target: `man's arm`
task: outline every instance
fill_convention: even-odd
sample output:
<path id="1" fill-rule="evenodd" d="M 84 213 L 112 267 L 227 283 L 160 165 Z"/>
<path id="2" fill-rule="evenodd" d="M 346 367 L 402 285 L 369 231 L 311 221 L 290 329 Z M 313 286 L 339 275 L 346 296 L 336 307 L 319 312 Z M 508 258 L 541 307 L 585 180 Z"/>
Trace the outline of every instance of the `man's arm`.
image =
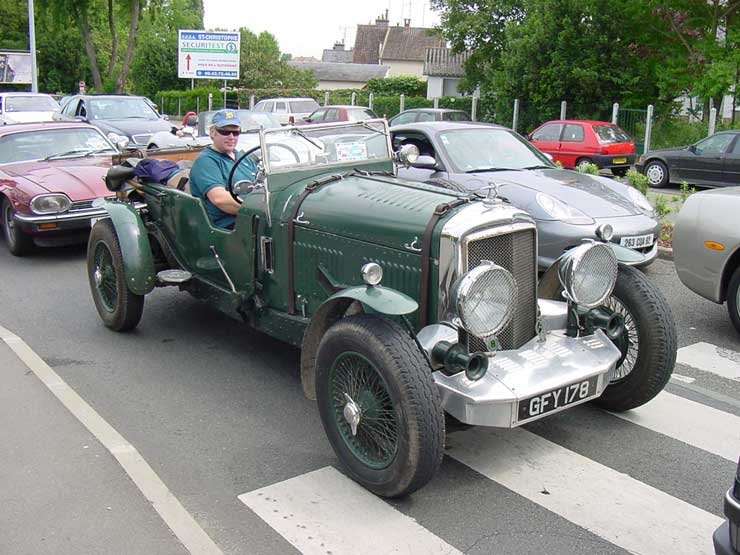
<path id="1" fill-rule="evenodd" d="M 216 186 L 207 191 L 206 195 L 210 201 L 212 203 L 221 210 L 232 215 L 236 215 L 241 205 L 241 204 L 234 199 L 224 186 Z"/>

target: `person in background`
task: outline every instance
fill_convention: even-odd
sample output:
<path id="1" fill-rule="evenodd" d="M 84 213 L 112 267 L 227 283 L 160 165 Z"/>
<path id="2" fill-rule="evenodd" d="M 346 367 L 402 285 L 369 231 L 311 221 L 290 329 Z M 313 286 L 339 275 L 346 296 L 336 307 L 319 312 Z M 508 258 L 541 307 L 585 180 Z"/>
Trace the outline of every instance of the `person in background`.
<path id="1" fill-rule="evenodd" d="M 209 216 L 214 225 L 226 229 L 233 229 L 240 203 L 229 192 L 226 187 L 229 174 L 236 160 L 241 154 L 236 148 L 241 129 L 241 123 L 235 112 L 230 110 L 220 110 L 214 114 L 209 133 L 213 143 L 203 150 L 196 159 L 190 172 L 190 186 L 192 195 L 203 199 Z M 248 158 L 240 163 L 233 177 L 233 182 L 244 180 L 255 181 L 257 169 L 253 161 Z"/>
<path id="2" fill-rule="evenodd" d="M 195 136 L 197 132 L 197 114 L 192 111 L 187 112 L 183 118 L 180 129 L 177 130 L 175 134 L 179 137 L 187 135 L 191 136 Z"/>

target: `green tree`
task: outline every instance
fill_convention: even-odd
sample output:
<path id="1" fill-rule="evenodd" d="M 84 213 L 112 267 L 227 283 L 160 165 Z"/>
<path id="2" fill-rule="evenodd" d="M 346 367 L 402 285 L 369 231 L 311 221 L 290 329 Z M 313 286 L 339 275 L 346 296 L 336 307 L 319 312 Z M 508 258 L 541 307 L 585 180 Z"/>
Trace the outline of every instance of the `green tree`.
<path id="1" fill-rule="evenodd" d="M 427 83 L 415 76 L 411 75 L 399 75 L 399 76 L 384 78 L 373 78 L 368 81 L 367 86 L 368 91 L 381 96 L 391 96 L 403 94 L 407 96 L 426 96 Z"/>
<path id="2" fill-rule="evenodd" d="M 240 73 L 239 86 L 246 88 L 268 88 L 272 87 L 287 88 L 310 88 L 316 85 L 317 81 L 312 72 L 298 69 L 289 66 L 280 52 L 278 43 L 274 36 L 266 31 L 257 35 L 245 27 L 239 30 L 241 36 Z"/>
<path id="3" fill-rule="evenodd" d="M 159 6 L 147 9 L 142 20 L 139 30 L 138 45 L 133 59 L 130 83 L 131 89 L 140 94 L 152 97 L 159 90 L 184 88 L 189 85 L 189 80 L 178 79 L 178 29 L 203 29 L 203 13 L 202 0 L 171 0 Z"/>

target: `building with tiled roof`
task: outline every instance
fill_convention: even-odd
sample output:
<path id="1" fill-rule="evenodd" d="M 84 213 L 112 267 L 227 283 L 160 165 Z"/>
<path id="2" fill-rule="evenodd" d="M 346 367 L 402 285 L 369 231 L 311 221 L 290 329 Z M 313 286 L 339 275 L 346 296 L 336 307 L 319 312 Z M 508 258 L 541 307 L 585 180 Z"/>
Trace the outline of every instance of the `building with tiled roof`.
<path id="1" fill-rule="evenodd" d="M 405 19 L 403 25 L 389 26 L 388 13 L 387 9 L 385 15 L 377 18 L 374 25 L 358 25 L 353 52 L 353 63 L 372 64 L 381 64 L 389 66 L 388 76 L 409 75 L 423 76 L 426 48 L 445 47 L 445 42 L 438 32 L 431 28 L 411 27 L 409 19 Z"/>
<path id="2" fill-rule="evenodd" d="M 347 50 L 345 49 L 345 45 L 343 41 L 336 41 L 332 49 L 324 49 L 323 52 L 321 62 L 345 63 L 353 63 L 353 49 Z"/>
<path id="3" fill-rule="evenodd" d="M 449 49 L 444 47 L 426 48 L 423 72 L 427 79 L 427 98 L 433 98 L 447 96 L 457 96 L 459 83 L 464 74 L 464 65 L 470 56 L 470 52 L 455 54 Z"/>

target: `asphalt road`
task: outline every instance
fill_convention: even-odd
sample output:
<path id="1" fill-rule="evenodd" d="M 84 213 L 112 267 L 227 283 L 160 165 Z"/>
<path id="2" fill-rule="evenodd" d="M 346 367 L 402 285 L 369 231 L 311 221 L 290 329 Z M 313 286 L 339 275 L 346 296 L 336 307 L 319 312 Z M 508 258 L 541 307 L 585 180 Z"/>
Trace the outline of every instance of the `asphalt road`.
<path id="1" fill-rule="evenodd" d="M 224 554 L 344 553 L 341 541 L 353 535 L 352 519 L 360 518 L 366 537 L 351 553 L 375 552 L 432 553 L 416 540 L 392 544 L 391 526 L 409 526 L 444 552 L 487 553 L 609 554 L 669 552 L 644 546 L 671 545 L 671 553 L 711 553 L 711 529 L 722 519 L 722 499 L 736 468 L 730 457 L 676 435 L 685 431 L 659 431 L 585 405 L 499 436 L 475 437 L 476 430 L 453 433 L 440 472 L 430 484 L 406 500 L 381 501 L 340 481 L 336 501 L 325 501 L 340 513 L 299 508 L 300 496 L 282 498 L 276 493 L 283 483 L 290 492 L 333 475 L 338 463 L 323 433 L 315 404 L 301 396 L 298 351 L 230 319 L 171 287 L 148 295 L 141 325 L 132 333 L 116 334 L 101 326 L 86 283 L 84 247 L 45 249 L 23 260 L 10 256 L 0 240 L 0 324 L 24 340 L 95 411 L 130 442 Z M 137 490 L 126 489 L 120 468 L 112 463 L 105 472 L 120 475 L 94 483 L 131 503 L 119 516 L 122 530 L 130 530 L 131 515 L 138 514 L 146 522 L 136 543 L 119 532 L 100 538 L 83 534 L 91 522 L 84 515 L 65 521 L 67 542 L 49 540 L 34 521 L 33 503 L 43 503 L 49 515 L 64 515 L 72 502 L 68 496 L 44 497 L 44 482 L 12 480 L 13 473 L 0 470 L 0 491 L 13 490 L 29 521 L 19 523 L 12 505 L 0 504 L 0 527 L 26 525 L 25 533 L 0 534 L 0 553 L 154 553 L 168 541 L 145 503 L 136 500 Z M 667 297 L 677 324 L 679 348 L 705 342 L 725 350 L 731 360 L 740 361 L 740 343 L 724 308 L 703 300 L 683 287 L 670 261 L 658 260 L 646 272 Z M 730 452 L 740 453 L 740 437 L 731 427 L 740 419 L 740 382 L 709 371 L 678 364 L 676 372 L 687 379 L 669 383 L 670 402 L 683 403 L 709 422 L 721 422 L 718 433 L 730 434 Z M 70 444 L 49 444 L 49 454 L 38 451 L 33 462 L 17 460 L 10 451 L 0 456 L 0 469 L 22 464 L 54 473 L 57 484 L 75 479 L 75 458 L 55 467 L 49 459 L 88 442 L 106 461 L 116 461 L 91 439 L 70 433 Z M 29 399 L 21 389 L 4 399 L 18 413 L 36 402 L 48 407 L 50 427 L 61 418 L 57 399 L 51 396 Z M 16 417 L 6 435 L 27 438 L 34 421 Z M 493 444 L 492 461 L 506 461 L 509 467 L 490 472 L 471 458 L 484 456 Z M 562 492 L 551 472 L 562 467 L 564 481 L 580 469 L 579 480 Z M 265 512 L 256 500 L 271 496 L 287 504 Z M 73 539 L 83 536 L 90 539 L 83 549 Z M 284 520 L 304 535 L 290 535 Z M 544 451 L 528 452 L 542 439 Z M 183 552 L 175 540 L 167 552 Z M 363 514 L 390 514 L 362 521 Z M 29 383 L 36 379 L 29 371 L 23 373 Z M 475 442 L 477 455 L 465 450 Z M 713 440 L 697 434 L 698 442 Z M 294 525 L 290 518 L 305 518 Z M 532 493 L 526 483 L 535 481 Z"/>

